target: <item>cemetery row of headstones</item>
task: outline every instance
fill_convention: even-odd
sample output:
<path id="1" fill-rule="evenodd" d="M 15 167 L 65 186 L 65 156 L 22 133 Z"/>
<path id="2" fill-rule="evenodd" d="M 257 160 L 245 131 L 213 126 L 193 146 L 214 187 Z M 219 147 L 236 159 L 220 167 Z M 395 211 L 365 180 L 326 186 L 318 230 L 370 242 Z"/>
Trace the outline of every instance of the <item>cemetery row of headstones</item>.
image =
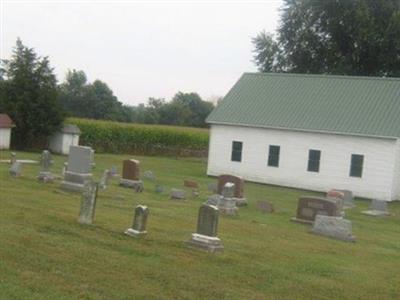
<path id="1" fill-rule="evenodd" d="M 345 219 L 345 209 L 355 206 L 351 191 L 343 190 L 330 190 L 325 198 L 317 197 L 300 197 L 298 201 L 297 214 L 292 220 L 298 222 L 312 224 L 314 233 L 347 241 L 356 241 L 352 234 L 351 221 Z M 230 175 L 222 175 L 218 177 L 217 183 L 209 184 L 207 189 L 215 193 L 204 203 L 199 212 L 198 231 L 192 235 L 192 239 L 185 244 L 189 246 L 197 246 L 211 252 L 215 252 L 223 248 L 215 232 L 206 226 L 217 227 L 217 222 L 213 216 L 212 221 L 214 225 L 206 221 L 213 210 L 226 215 L 237 215 L 238 207 L 247 205 L 247 201 L 244 195 L 244 181 L 241 177 Z M 68 161 L 65 165 L 64 177 L 60 187 L 67 190 L 83 192 L 79 222 L 90 225 L 93 221 L 98 190 L 106 188 L 110 179 L 118 175 L 115 166 L 110 170 L 105 170 L 99 183 L 93 182 L 91 170 L 94 164 L 94 152 L 91 147 L 77 146 L 71 146 Z M 132 188 L 137 192 L 143 192 L 143 182 L 140 178 L 140 162 L 133 159 L 123 161 L 122 175 L 119 186 Z M 145 226 L 148 213 L 147 206 L 138 206 L 135 211 L 135 216 L 132 228 L 127 229 L 125 233 L 132 236 L 140 236 L 146 233 Z M 42 182 L 51 182 L 57 177 L 50 172 L 50 167 L 53 163 L 51 153 L 45 149 L 42 153 L 40 160 L 41 169 L 37 179 Z M 370 209 L 362 213 L 369 215 L 378 216 L 388 214 L 386 201 L 373 200 Z M 17 160 L 15 153 L 11 153 L 10 175 L 14 176 L 20 176 L 23 164 Z M 192 180 L 184 180 L 183 187 L 189 189 L 194 197 L 199 196 L 199 184 Z M 171 188 L 170 199 L 181 200 L 186 199 L 186 191 L 182 189 Z M 264 212 L 274 212 L 274 207 L 268 202 L 263 201 L 257 203 L 258 208 Z M 144 172 L 144 178 L 151 181 L 155 181 L 155 175 L 151 170 Z M 156 183 L 156 192 L 163 192 L 164 187 Z M 204 215 L 199 213 L 204 211 Z"/>

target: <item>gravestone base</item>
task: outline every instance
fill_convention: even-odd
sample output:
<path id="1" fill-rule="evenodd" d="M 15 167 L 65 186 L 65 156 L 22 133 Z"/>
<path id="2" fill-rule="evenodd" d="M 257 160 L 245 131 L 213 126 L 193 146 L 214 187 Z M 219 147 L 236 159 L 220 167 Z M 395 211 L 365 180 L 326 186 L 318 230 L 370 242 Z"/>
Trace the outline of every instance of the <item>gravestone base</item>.
<path id="1" fill-rule="evenodd" d="M 348 242 L 355 242 L 356 238 L 352 234 L 352 225 L 350 220 L 343 219 L 342 217 L 334 217 L 318 215 L 315 220 L 314 225 L 311 232 L 315 234 L 332 238 Z"/>
<path id="2" fill-rule="evenodd" d="M 240 207 L 247 206 L 248 202 L 247 204 L 247 199 L 245 198 L 235 198 L 237 208 L 238 207 Z"/>
<path id="3" fill-rule="evenodd" d="M 52 182 L 55 180 L 55 176 L 50 172 L 47 172 L 41 171 L 37 177 L 38 181 L 45 183 Z"/>
<path id="4" fill-rule="evenodd" d="M 219 208 L 220 213 L 224 215 L 228 215 L 233 216 L 237 215 L 238 211 L 238 208 L 236 207 L 234 208 Z"/>
<path id="5" fill-rule="evenodd" d="M 362 211 L 362 215 L 363 214 L 371 216 L 389 216 L 390 214 L 389 212 L 377 210 L 365 210 L 367 211 Z"/>
<path id="6" fill-rule="evenodd" d="M 236 215 L 238 211 L 238 209 L 236 206 L 236 199 L 238 198 L 221 197 L 218 202 L 218 204 L 217 206 L 221 214 L 228 215 Z"/>
<path id="7" fill-rule="evenodd" d="M 69 191 L 78 192 L 82 192 L 84 189 L 84 185 L 86 181 L 90 181 L 92 178 L 92 174 L 90 173 L 84 174 L 67 171 L 66 172 L 65 170 L 64 179 L 61 184 L 61 189 Z"/>
<path id="8" fill-rule="evenodd" d="M 128 188 L 132 188 L 137 192 L 142 192 L 143 190 L 143 181 L 139 180 L 132 180 L 121 178 L 120 181 L 120 186 Z"/>
<path id="9" fill-rule="evenodd" d="M 196 233 L 193 233 L 191 238 L 190 240 L 185 242 L 186 247 L 194 248 L 211 253 L 213 253 L 222 252 L 224 248 L 220 239 L 216 237 L 212 237 Z"/>
<path id="10" fill-rule="evenodd" d="M 299 223 L 312 225 L 314 222 L 310 220 L 301 219 L 294 217 L 293 216 L 290 220 L 290 221 Z"/>
<path id="11" fill-rule="evenodd" d="M 147 231 L 139 231 L 132 228 L 128 228 L 124 233 L 129 236 L 137 238 L 137 237 L 141 237 L 147 234 Z"/>

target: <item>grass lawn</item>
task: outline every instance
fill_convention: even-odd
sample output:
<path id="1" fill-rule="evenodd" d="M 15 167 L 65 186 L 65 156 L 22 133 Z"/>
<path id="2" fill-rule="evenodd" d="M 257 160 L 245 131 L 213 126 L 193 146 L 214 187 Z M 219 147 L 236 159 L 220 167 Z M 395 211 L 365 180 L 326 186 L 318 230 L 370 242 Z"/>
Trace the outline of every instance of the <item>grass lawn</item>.
<path id="1" fill-rule="evenodd" d="M 201 160 L 135 156 L 142 162 L 142 170 L 152 170 L 163 185 L 169 188 L 182 186 L 183 178 L 193 178 L 201 184 L 201 197 L 182 203 L 169 200 L 168 195 L 155 194 L 153 182 L 145 181 L 145 191 L 140 194 L 118 186 L 117 180 L 112 180 L 108 189 L 99 193 L 94 226 L 79 225 L 77 221 L 81 196 L 59 190 L 59 183 L 41 184 L 35 180 L 39 170 L 39 165 L 24 165 L 22 178 L 9 178 L 7 164 L 0 164 L 0 299 L 299 299 L 400 299 L 400 203 L 390 203 L 389 208 L 393 215 L 389 217 L 377 218 L 363 215 L 359 212 L 369 206 L 367 201 L 357 200 L 357 207 L 346 211 L 347 218 L 353 222 L 353 232 L 357 237 L 357 243 L 348 243 L 310 234 L 308 226 L 290 222 L 289 218 L 295 215 L 298 196 L 313 193 L 292 189 L 249 183 L 245 184 L 245 193 L 249 201 L 249 207 L 241 208 L 237 217 L 220 216 L 219 235 L 225 247 L 224 254 L 213 255 L 185 248 L 183 244 L 195 230 L 199 205 L 208 197 L 207 183 L 215 180 L 205 175 L 206 165 Z M 132 224 L 133 210 L 137 204 L 147 205 L 150 210 L 147 229 L 149 234 L 142 240 L 130 238 L 122 233 Z M 130 156 L 98 154 L 96 158 L 95 179 L 99 180 L 104 169 L 116 164 L 121 172 L 122 160 Z M 257 200 L 268 200 L 274 203 L 276 212 L 265 216 L 255 206 Z M 66 157 L 54 156 L 53 172 L 59 174 Z M 17 152 L 18 159 L 39 159 L 39 153 Z M 9 158 L 9 152 L 2 151 L 0 158 Z"/>

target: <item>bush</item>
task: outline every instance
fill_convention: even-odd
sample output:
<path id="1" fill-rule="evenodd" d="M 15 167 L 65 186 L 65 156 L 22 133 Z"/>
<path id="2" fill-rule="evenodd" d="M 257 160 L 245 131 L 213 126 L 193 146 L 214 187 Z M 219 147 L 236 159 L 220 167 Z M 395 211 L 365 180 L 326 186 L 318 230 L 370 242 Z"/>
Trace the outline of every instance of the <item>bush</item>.
<path id="1" fill-rule="evenodd" d="M 73 118 L 68 118 L 65 123 L 77 125 L 82 132 L 80 139 L 80 144 L 93 147 L 97 152 L 137 154 L 158 155 L 205 156 L 208 148 L 209 134 L 208 129 L 160 125 L 149 125 L 125 123 L 87 119 Z"/>

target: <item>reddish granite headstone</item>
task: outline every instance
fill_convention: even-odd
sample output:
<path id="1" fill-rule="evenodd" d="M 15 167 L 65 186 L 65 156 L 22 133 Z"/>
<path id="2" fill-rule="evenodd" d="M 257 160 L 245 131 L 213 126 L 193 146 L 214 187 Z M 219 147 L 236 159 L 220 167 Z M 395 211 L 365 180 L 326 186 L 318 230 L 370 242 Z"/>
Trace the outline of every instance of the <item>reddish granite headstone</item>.
<path id="1" fill-rule="evenodd" d="M 138 160 L 130 159 L 128 160 L 124 160 L 123 163 L 123 167 L 122 178 L 125 179 L 138 181 L 140 178 L 140 171 L 139 167 L 140 163 Z"/>
<path id="2" fill-rule="evenodd" d="M 309 196 L 299 197 L 298 203 L 297 212 L 296 218 L 291 220 L 298 221 L 308 223 L 313 223 L 315 220 L 317 214 L 321 215 L 332 216 L 339 216 L 340 214 L 337 203 L 334 199 L 329 199 L 317 197 Z"/>
<path id="3" fill-rule="evenodd" d="M 184 187 L 185 187 L 193 189 L 199 189 L 199 186 L 197 182 L 196 181 L 188 180 L 184 180 Z"/>
<path id="4" fill-rule="evenodd" d="M 221 194 L 224 187 L 226 183 L 230 182 L 235 184 L 235 188 L 234 197 L 237 198 L 244 198 L 244 179 L 240 177 L 232 175 L 228 175 L 224 174 L 226 175 L 220 175 L 218 178 L 217 194 Z"/>

